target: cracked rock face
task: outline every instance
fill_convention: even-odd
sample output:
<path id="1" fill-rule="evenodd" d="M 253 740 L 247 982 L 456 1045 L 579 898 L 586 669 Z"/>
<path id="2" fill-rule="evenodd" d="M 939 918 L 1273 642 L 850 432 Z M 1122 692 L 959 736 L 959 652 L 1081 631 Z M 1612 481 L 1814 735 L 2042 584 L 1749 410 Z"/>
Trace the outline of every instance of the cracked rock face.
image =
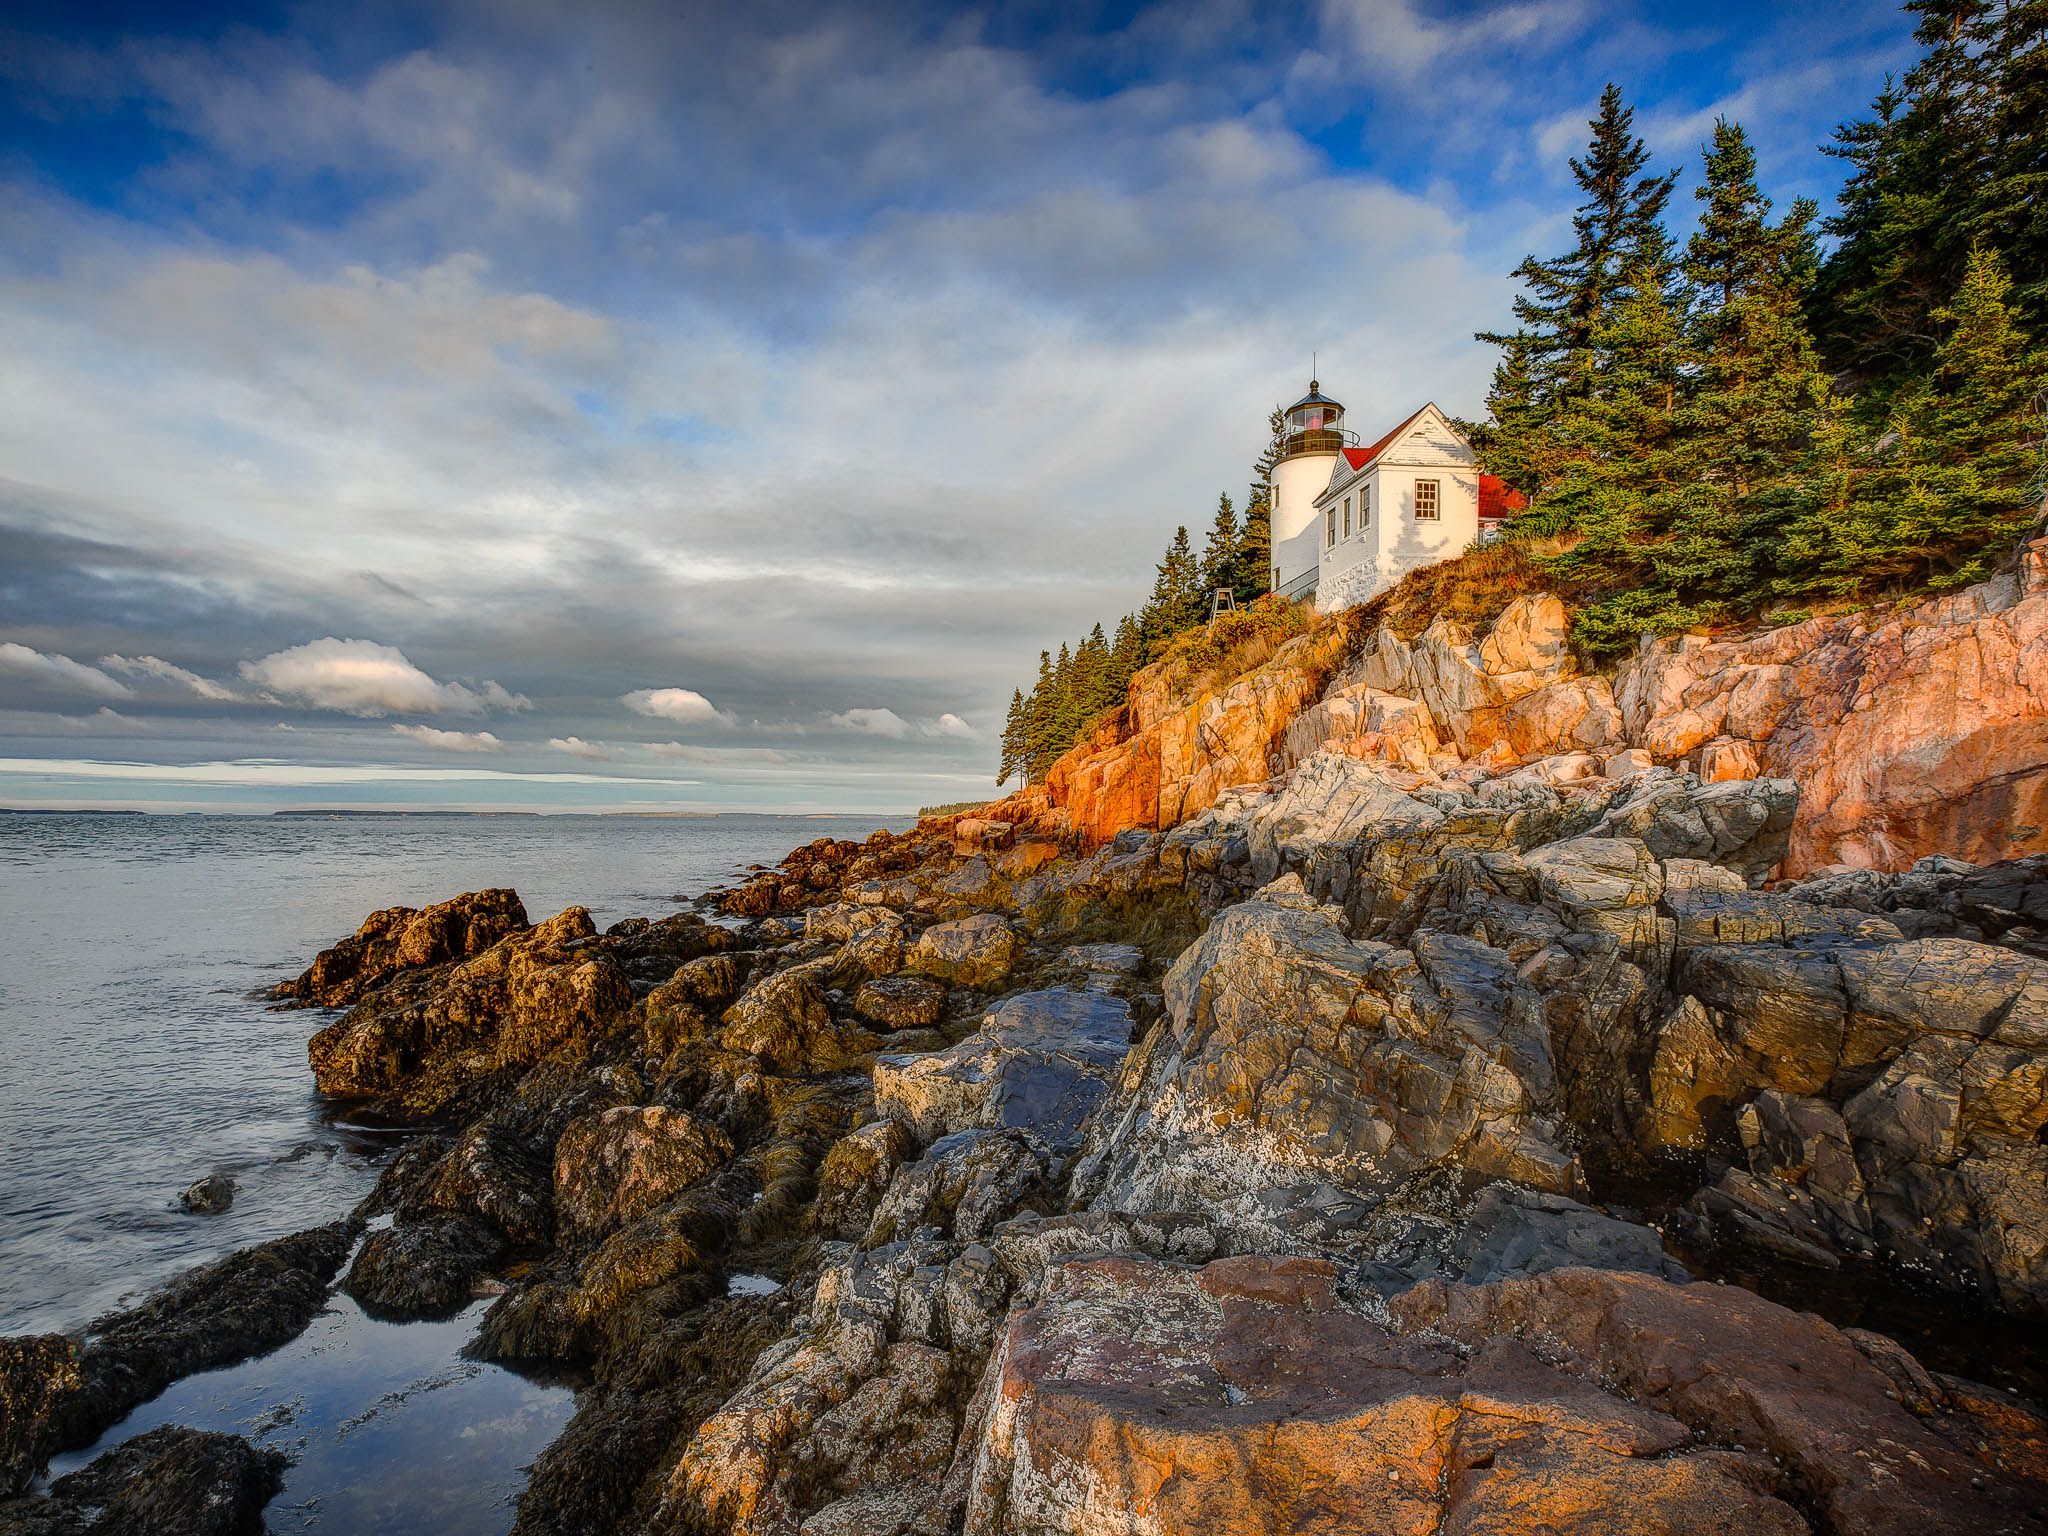
<path id="1" fill-rule="evenodd" d="M 1053 1270 L 1038 1304 L 1011 1316 L 969 1414 L 967 1536 L 1059 1531 L 1074 1536 L 1343 1532 L 1778 1533 L 1832 1532 L 1852 1536 L 1968 1529 L 2016 1534 L 2034 1528 L 2042 1466 L 1999 1468 L 1983 1454 L 2022 1423 L 2048 1428 L 2015 1406 L 1937 1383 L 1887 1340 L 1851 1335 L 1737 1289 L 1576 1267 L 1477 1287 L 1425 1281 L 1375 1319 L 1348 1302 L 1324 1261 L 1245 1256 L 1193 1267 L 1130 1254 L 1071 1259 Z"/>
<path id="2" fill-rule="evenodd" d="M 1168 1018 L 1131 1060 L 1116 1112 L 1099 1122 L 1081 1178 L 1100 1210 L 1208 1212 L 1244 1246 L 1317 1247 L 1338 1237 L 1313 1225 L 1318 1191 L 1346 1197 L 1360 1219 L 1428 1174 L 1443 1173 L 1472 1187 L 1497 1177 L 1564 1195 L 1583 1190 L 1579 1165 L 1558 1143 L 1553 1070 L 1539 997 L 1520 983 L 1506 954 L 1452 935 L 1426 935 L 1412 951 L 1346 937 L 1336 910 L 1316 905 L 1292 877 L 1221 913 L 1165 979 Z"/>

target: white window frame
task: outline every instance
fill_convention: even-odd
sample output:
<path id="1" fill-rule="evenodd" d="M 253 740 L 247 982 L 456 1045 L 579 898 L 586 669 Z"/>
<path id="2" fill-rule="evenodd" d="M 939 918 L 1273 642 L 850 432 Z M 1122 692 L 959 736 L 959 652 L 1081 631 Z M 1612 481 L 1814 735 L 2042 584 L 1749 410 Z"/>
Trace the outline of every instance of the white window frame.
<path id="1" fill-rule="evenodd" d="M 1370 525 L 1370 485 L 1360 487 L 1359 496 L 1359 513 L 1358 526 L 1359 530 L 1362 534 Z"/>
<path id="2" fill-rule="evenodd" d="M 1337 541 L 1336 526 L 1337 509 L 1333 506 L 1326 508 L 1326 546 L 1332 548 Z"/>
<path id="3" fill-rule="evenodd" d="M 1441 521 L 1441 482 L 1435 479 L 1418 480 L 1414 483 L 1415 515 L 1416 520 Z M 1428 489 L 1428 511 L 1424 510 L 1424 488 Z"/>
<path id="4" fill-rule="evenodd" d="M 1353 532 L 1352 517 L 1352 498 L 1350 494 L 1346 494 L 1343 499 L 1342 506 L 1343 518 L 1342 516 L 1343 535 L 1346 539 L 1350 538 Z"/>

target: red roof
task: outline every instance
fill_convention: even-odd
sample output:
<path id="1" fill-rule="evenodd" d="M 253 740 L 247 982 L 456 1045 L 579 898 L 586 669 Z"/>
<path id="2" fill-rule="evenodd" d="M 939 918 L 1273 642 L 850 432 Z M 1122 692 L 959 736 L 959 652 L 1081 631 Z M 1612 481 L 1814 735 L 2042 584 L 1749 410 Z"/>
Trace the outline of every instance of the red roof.
<path id="1" fill-rule="evenodd" d="M 1414 412 L 1376 442 L 1365 448 L 1346 448 L 1341 451 L 1353 471 L 1362 470 L 1395 441 L 1428 407 L 1425 405 Z"/>
<path id="2" fill-rule="evenodd" d="M 1527 507 L 1527 499 L 1523 494 L 1508 487 L 1500 477 L 1482 473 L 1479 478 L 1478 503 L 1478 518 L 1483 521 L 1497 521 L 1502 520 Z"/>

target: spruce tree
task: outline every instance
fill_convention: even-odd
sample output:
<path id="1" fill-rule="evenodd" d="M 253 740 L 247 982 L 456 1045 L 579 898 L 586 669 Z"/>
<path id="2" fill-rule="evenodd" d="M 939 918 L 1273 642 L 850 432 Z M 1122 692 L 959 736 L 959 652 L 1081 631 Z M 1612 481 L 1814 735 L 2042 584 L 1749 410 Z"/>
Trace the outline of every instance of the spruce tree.
<path id="1" fill-rule="evenodd" d="M 1270 488 L 1261 489 L 1255 486 L 1246 508 L 1229 582 L 1239 605 L 1246 604 L 1271 591 L 1272 563 L 1270 516 Z"/>
<path id="2" fill-rule="evenodd" d="M 1234 587 L 1235 572 L 1241 540 L 1241 527 L 1228 493 L 1221 495 L 1199 563 L 1199 581 L 1203 594 L 1203 608 L 1206 613 L 1209 595 L 1221 587 Z"/>
<path id="3" fill-rule="evenodd" d="M 1013 689 L 1013 695 L 1006 716 L 1000 739 L 999 769 L 996 782 L 999 786 L 1005 784 L 1014 776 L 1023 772 L 1027 758 L 1026 739 L 1027 715 L 1023 691 Z"/>
<path id="4" fill-rule="evenodd" d="M 1690 379 L 1673 438 L 1671 478 L 1679 487 L 1669 511 L 1667 537 L 1653 555 L 1659 582 L 1688 607 L 1736 612 L 1768 592 L 1779 560 L 1778 539 L 1798 513 L 1807 457 L 1829 390 L 1804 323 L 1803 298 L 1812 267 L 1812 204 L 1801 200 L 1777 223 L 1756 181 L 1754 155 L 1740 126 L 1718 120 L 1696 197 L 1706 206 L 1681 266 L 1692 300 L 1684 352 Z"/>
<path id="5" fill-rule="evenodd" d="M 2028 340 L 2016 324 L 2010 301 L 2012 283 L 1997 255 L 1985 247 L 1971 252 L 1955 296 L 1931 315 L 1940 336 L 1929 381 L 1906 400 L 1900 413 L 1910 464 L 1907 496 L 1893 530 L 1891 559 L 1924 570 L 1928 584 L 1938 590 L 1980 580 L 1987 572 L 1989 558 L 2018 538 L 2040 515 L 2043 496 L 2039 392 L 2048 386 L 2048 350 Z"/>
<path id="6" fill-rule="evenodd" d="M 1285 406 L 1275 405 L 1269 414 L 1269 433 L 1267 445 L 1253 467 L 1249 501 L 1264 502 L 1269 508 L 1273 499 L 1272 473 L 1283 451 L 1286 435 Z"/>
<path id="7" fill-rule="evenodd" d="M 1597 342 L 1633 283 L 1669 281 L 1669 242 L 1660 223 L 1676 174 L 1650 174 L 1648 148 L 1632 131 L 1633 111 L 1623 104 L 1617 85 L 1605 89 L 1586 155 L 1569 161 L 1584 200 L 1574 214 L 1575 245 L 1554 258 L 1527 257 L 1514 273 L 1525 289 L 1513 300 L 1517 324 L 1513 333 L 1479 333 L 1479 339 L 1504 348 L 1503 368 L 1489 397 L 1489 467 L 1534 496 L 1543 493 L 1573 452 L 1550 433 L 1558 411 L 1598 394 L 1607 366 Z"/>
<path id="8" fill-rule="evenodd" d="M 1041 781 L 1050 765 L 1065 748 L 1058 741 L 1057 699 L 1052 658 L 1049 651 L 1041 649 L 1036 681 L 1029 697 L 1025 735 L 1024 764 L 1029 782 Z"/>
<path id="9" fill-rule="evenodd" d="M 1200 593 L 1200 572 L 1185 525 L 1178 527 L 1156 569 L 1154 586 L 1140 618 L 1149 648 L 1156 652 L 1175 636 L 1199 621 Z"/>
<path id="10" fill-rule="evenodd" d="M 1980 246 L 2000 256 L 2016 283 L 2018 323 L 2034 339 L 2048 338 L 2048 7 L 2037 0 L 1908 0 L 1923 54 L 1901 81 L 1879 93 L 1869 117 L 1839 127 L 1829 151 L 1852 167 L 1825 230 L 1837 239 L 1810 297 L 1809 314 L 1827 363 L 1863 393 L 1865 417 L 1875 421 L 1889 414 L 1891 395 L 1926 375 L 1940 331 L 1934 315 L 1960 287 L 1971 250 Z"/>

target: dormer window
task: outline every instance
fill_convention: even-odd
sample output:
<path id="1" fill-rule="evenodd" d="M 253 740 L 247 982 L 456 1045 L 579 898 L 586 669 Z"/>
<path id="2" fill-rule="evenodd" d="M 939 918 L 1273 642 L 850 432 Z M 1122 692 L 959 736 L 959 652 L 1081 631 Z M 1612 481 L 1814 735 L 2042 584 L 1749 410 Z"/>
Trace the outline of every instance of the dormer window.
<path id="1" fill-rule="evenodd" d="M 1419 520 L 1437 520 L 1439 516 L 1439 482 L 1435 480 L 1418 480 L 1415 485 L 1415 517 Z"/>

